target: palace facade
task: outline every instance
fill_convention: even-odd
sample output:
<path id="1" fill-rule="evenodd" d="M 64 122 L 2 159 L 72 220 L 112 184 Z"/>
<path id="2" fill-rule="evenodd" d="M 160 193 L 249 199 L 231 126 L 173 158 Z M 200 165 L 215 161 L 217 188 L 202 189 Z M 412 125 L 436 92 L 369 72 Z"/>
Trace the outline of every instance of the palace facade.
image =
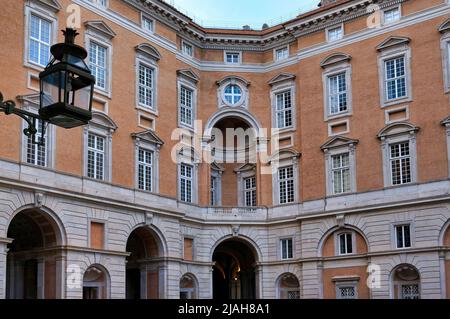
<path id="1" fill-rule="evenodd" d="M 77 43 L 88 49 L 88 65 L 96 79 L 92 120 L 87 126 L 69 130 L 48 126 L 44 146 L 37 145 L 22 133 L 26 123 L 17 117 L 0 116 L 0 298 L 129 298 L 158 299 L 323 298 L 327 299 L 380 298 L 404 299 L 450 298 L 450 2 L 446 0 L 322 0 L 320 7 L 276 26 L 264 26 L 261 30 L 205 28 L 161 0 L 1 0 L 0 91 L 24 110 L 39 111 L 39 74 L 50 60 L 50 46 L 63 40 L 60 30 L 79 21 Z M 238 132 L 251 132 L 239 143 Z"/>

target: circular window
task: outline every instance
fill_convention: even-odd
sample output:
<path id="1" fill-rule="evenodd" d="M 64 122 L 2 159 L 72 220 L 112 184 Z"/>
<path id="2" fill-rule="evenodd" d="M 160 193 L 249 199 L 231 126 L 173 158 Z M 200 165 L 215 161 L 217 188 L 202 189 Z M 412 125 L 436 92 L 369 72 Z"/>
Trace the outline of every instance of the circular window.
<path id="1" fill-rule="evenodd" d="M 234 84 L 227 85 L 224 91 L 224 97 L 226 102 L 231 105 L 235 105 L 241 101 L 242 97 L 242 91 L 240 87 L 238 85 Z"/>

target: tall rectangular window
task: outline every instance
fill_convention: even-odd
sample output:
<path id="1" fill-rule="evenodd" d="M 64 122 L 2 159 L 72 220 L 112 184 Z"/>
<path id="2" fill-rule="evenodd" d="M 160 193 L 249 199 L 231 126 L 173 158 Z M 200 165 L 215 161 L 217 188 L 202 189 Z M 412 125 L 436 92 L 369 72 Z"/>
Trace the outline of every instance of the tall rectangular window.
<path id="1" fill-rule="evenodd" d="M 88 134 L 87 171 L 87 177 L 102 180 L 104 179 L 105 151 L 105 138 L 100 136 L 90 133 Z"/>
<path id="2" fill-rule="evenodd" d="M 292 103 L 291 90 L 284 92 L 276 94 L 275 99 L 276 97 L 276 110 L 277 128 L 281 129 L 291 127 L 293 124 L 293 107 Z"/>
<path id="3" fill-rule="evenodd" d="M 291 238 L 287 238 L 289 239 L 282 239 L 280 240 L 281 250 L 281 258 L 282 260 L 293 259 L 293 239 Z"/>
<path id="4" fill-rule="evenodd" d="M 213 176 L 211 176 L 210 184 L 211 182 L 210 189 L 210 197 L 211 195 L 210 201 L 210 205 L 212 206 L 216 206 L 218 203 L 218 193 L 217 195 L 218 189 L 218 184 L 217 186 L 218 181 L 217 177 Z"/>
<path id="5" fill-rule="evenodd" d="M 282 204 L 293 203 L 295 200 L 294 177 L 294 170 L 292 166 L 287 166 L 289 167 L 284 167 L 279 169 L 278 175 L 279 183 L 279 203 Z"/>
<path id="6" fill-rule="evenodd" d="M 138 92 L 139 104 L 145 107 L 149 108 L 153 108 L 153 102 L 154 72 L 152 68 L 146 66 L 139 62 L 138 79 Z"/>
<path id="7" fill-rule="evenodd" d="M 278 61 L 286 59 L 289 57 L 289 47 L 285 47 L 275 50 L 275 61 Z"/>
<path id="8" fill-rule="evenodd" d="M 344 255 L 353 254 L 353 249 L 352 234 L 350 233 L 343 233 L 338 236 L 339 240 L 339 253 L 340 255 Z"/>
<path id="9" fill-rule="evenodd" d="M 180 169 L 180 200 L 189 203 L 193 202 L 192 201 L 192 195 L 193 173 L 193 167 L 190 165 L 185 164 L 181 164 Z"/>
<path id="10" fill-rule="evenodd" d="M 405 57 L 403 56 L 401 57 L 394 58 L 385 61 L 385 79 L 386 95 L 388 100 L 392 100 L 405 97 L 407 96 L 406 85 L 406 80 Z"/>
<path id="11" fill-rule="evenodd" d="M 50 58 L 50 51 L 51 39 L 52 27 L 50 22 L 35 15 L 31 13 L 29 24 L 29 61 L 45 67 L 48 63 Z"/>
<path id="12" fill-rule="evenodd" d="M 346 76 L 345 72 L 339 74 L 328 77 L 329 85 L 329 108 L 330 106 L 329 114 L 334 115 L 346 112 L 348 111 L 348 92 L 346 80 Z"/>
<path id="13" fill-rule="evenodd" d="M 89 48 L 89 64 L 92 74 L 96 78 L 96 82 L 95 86 L 106 91 L 107 87 L 107 48 L 98 44 L 95 42 L 91 42 Z"/>
<path id="14" fill-rule="evenodd" d="M 146 191 L 152 191 L 153 189 L 152 181 L 153 171 L 153 152 L 140 148 L 139 147 L 138 154 L 138 185 L 139 189 Z"/>
<path id="15" fill-rule="evenodd" d="M 192 126 L 193 124 L 193 98 L 194 94 L 193 91 L 182 86 L 181 85 L 180 94 L 180 123 L 188 126 Z"/>
<path id="16" fill-rule="evenodd" d="M 350 192 L 351 188 L 350 181 L 350 160 L 349 153 L 345 153 L 332 156 L 332 174 L 333 194 L 340 194 Z"/>
<path id="17" fill-rule="evenodd" d="M 244 192 L 245 206 L 248 207 L 255 207 L 257 203 L 256 197 L 256 177 L 255 176 L 244 179 Z"/>
<path id="18" fill-rule="evenodd" d="M 29 164 L 46 167 L 47 163 L 47 145 L 48 145 L 46 137 L 44 137 L 44 141 L 45 141 L 44 145 L 40 145 L 33 143 L 33 137 L 27 137 L 27 163 Z M 38 131 L 35 136 L 35 140 L 37 143 L 41 138 L 41 126 L 45 124 L 41 120 L 37 119 L 36 122 L 36 127 Z"/>
<path id="19" fill-rule="evenodd" d="M 342 26 L 340 26 L 335 28 L 329 29 L 328 30 L 328 41 L 332 42 L 343 38 L 343 30 Z"/>
<path id="20" fill-rule="evenodd" d="M 410 225 L 400 225 L 395 227 L 396 237 L 396 246 L 398 249 L 405 248 L 410 248 L 411 246 L 411 229 Z"/>
<path id="21" fill-rule="evenodd" d="M 396 8 L 395 8 L 384 11 L 383 16 L 384 14 L 384 23 L 391 23 L 400 20 L 400 11 L 398 7 Z"/>
<path id="22" fill-rule="evenodd" d="M 401 143 L 395 144 L 390 145 L 390 153 L 391 171 L 392 185 L 400 185 L 404 184 L 411 183 L 412 179 L 411 172 L 411 161 L 410 146 L 409 142 L 405 142 Z"/>

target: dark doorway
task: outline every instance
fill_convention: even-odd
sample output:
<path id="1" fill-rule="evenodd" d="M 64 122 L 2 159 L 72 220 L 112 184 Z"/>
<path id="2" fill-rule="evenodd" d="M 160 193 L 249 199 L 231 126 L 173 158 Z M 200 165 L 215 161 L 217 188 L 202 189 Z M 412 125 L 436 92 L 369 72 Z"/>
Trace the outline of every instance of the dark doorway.
<path id="1" fill-rule="evenodd" d="M 215 262 L 213 273 L 213 299 L 218 300 L 251 299 L 256 299 L 255 255 L 252 249 L 246 244 L 240 241 L 234 240 L 228 240 L 218 246 L 213 255 L 213 262 Z"/>
<path id="2" fill-rule="evenodd" d="M 127 269 L 126 272 L 126 290 L 127 288 L 126 294 L 126 298 L 136 300 L 141 299 L 141 272 L 139 268 L 135 268 L 133 269 Z"/>

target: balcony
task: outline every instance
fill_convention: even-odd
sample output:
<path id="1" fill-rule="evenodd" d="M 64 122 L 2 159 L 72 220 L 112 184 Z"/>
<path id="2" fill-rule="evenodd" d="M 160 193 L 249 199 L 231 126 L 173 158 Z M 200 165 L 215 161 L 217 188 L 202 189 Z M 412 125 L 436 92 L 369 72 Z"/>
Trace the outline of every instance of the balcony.
<path id="1" fill-rule="evenodd" d="M 265 207 L 208 207 L 207 210 L 207 220 L 230 220 L 245 221 L 266 220 L 268 216 L 268 209 Z"/>

